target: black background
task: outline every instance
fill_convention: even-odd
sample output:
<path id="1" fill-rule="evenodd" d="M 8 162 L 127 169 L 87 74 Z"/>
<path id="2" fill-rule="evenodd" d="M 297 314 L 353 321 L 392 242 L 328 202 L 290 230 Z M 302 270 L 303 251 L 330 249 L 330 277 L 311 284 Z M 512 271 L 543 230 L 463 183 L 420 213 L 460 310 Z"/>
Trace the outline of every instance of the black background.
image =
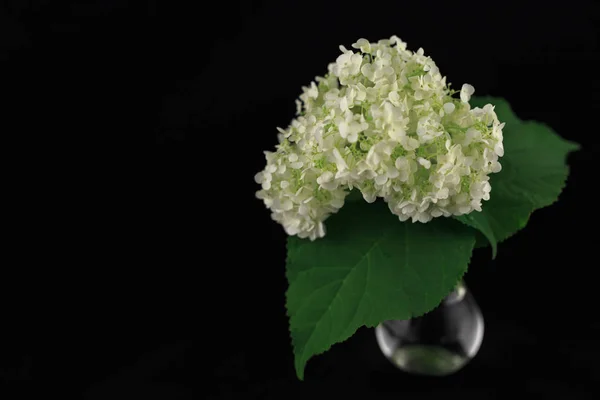
<path id="1" fill-rule="evenodd" d="M 88 399 L 290 399 L 322 396 L 419 399 L 428 398 L 502 399 L 515 394 L 539 398 L 590 399 L 600 380 L 600 322 L 597 305 L 597 154 L 600 109 L 599 6 L 590 2 L 404 2 L 348 1 L 148 2 L 106 1 L 65 2 L 3 1 L 0 25 L 2 63 L 7 67 L 7 88 L 23 84 L 34 92 L 16 91 L 12 101 L 18 116 L 40 105 L 39 115 L 67 130 L 99 133 L 108 151 L 145 149 L 150 131 L 156 133 L 155 155 L 137 163 L 139 175 L 128 175 L 132 182 L 150 173 L 153 180 L 152 191 L 136 203 L 115 188 L 114 201 L 128 204 L 123 215 L 142 215 L 143 224 L 115 224 L 110 234 L 123 240 L 102 240 L 102 253 L 114 254 L 105 270 L 85 281 L 82 291 L 95 289 L 96 301 L 72 306 L 72 329 L 63 346 L 54 348 L 55 365 L 31 362 L 34 344 L 3 344 L 2 383 L 21 390 L 39 378 L 52 377 L 45 391 L 73 392 Z M 544 121 L 567 139 L 581 143 L 584 149 L 570 156 L 571 176 L 559 202 L 535 213 L 526 229 L 500 245 L 497 259 L 492 261 L 489 249 L 476 250 L 466 281 L 484 312 L 487 331 L 479 354 L 465 369 L 450 377 L 434 379 L 408 376 L 393 369 L 378 351 L 372 330 L 360 329 L 354 337 L 308 362 L 305 382 L 296 380 L 284 306 L 285 234 L 254 195 L 258 187 L 252 178 L 264 165 L 263 152 L 276 144 L 276 126 L 286 127 L 293 116 L 301 86 L 326 72 L 326 65 L 337 57 L 340 43 L 348 47 L 362 36 L 373 41 L 395 34 L 413 50 L 423 47 L 456 88 L 466 82 L 474 85 L 477 95 L 505 96 L 521 118 Z"/>

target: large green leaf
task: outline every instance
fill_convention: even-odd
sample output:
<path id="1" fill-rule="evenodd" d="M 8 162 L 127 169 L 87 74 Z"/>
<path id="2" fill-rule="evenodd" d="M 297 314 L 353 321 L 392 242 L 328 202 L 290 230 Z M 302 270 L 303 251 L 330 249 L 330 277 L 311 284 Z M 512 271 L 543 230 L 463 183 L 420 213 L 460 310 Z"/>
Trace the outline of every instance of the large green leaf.
<path id="1" fill-rule="evenodd" d="M 494 256 L 497 242 L 504 240 L 526 226 L 530 216 L 534 210 L 548 206 L 556 201 L 565 185 L 569 170 L 566 161 L 567 154 L 578 149 L 578 144 L 564 140 L 545 124 L 531 121 L 521 121 L 514 113 L 504 98 L 481 97 L 471 100 L 472 105 L 481 107 L 488 103 L 494 104 L 499 120 L 506 123 L 503 131 L 505 154 L 501 159 L 502 169 L 499 173 L 491 175 L 490 182 L 492 188 L 490 201 L 484 202 L 481 212 L 474 212 L 456 219 L 479 230 L 492 244 Z"/>
<path id="2" fill-rule="evenodd" d="M 495 259 L 497 252 L 497 240 L 495 236 L 494 230 L 490 223 L 489 219 L 480 217 L 482 216 L 473 212 L 468 214 L 460 216 L 454 217 L 458 220 L 478 230 L 483 236 L 482 240 L 478 235 L 476 238 L 476 245 L 483 240 L 487 240 L 487 242 L 484 242 L 485 245 L 490 244 L 492 248 L 492 258 Z"/>
<path id="3" fill-rule="evenodd" d="M 406 222 L 402 223 L 392 214 L 384 203 L 348 202 L 338 213 L 327 220 L 327 236 L 313 242 L 295 237 L 288 237 L 287 277 L 289 282 L 287 305 L 291 335 L 295 353 L 295 366 L 299 378 L 303 379 L 305 363 L 314 355 L 324 352 L 335 343 L 346 340 L 361 326 L 374 326 L 387 319 L 407 319 L 424 314 L 436 307 L 458 282 L 466 270 L 475 241 L 474 230 L 451 219 L 440 218 L 428 224 Z"/>

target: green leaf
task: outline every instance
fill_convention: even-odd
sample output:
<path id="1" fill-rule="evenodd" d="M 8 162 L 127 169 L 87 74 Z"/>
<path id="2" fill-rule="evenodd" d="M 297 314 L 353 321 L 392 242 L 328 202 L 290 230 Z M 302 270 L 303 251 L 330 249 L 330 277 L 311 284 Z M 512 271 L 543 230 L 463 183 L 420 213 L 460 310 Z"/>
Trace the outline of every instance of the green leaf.
<path id="1" fill-rule="evenodd" d="M 286 305 L 290 322 L 290 330 L 295 353 L 295 366 L 299 379 L 303 379 L 305 363 L 314 355 L 324 352 L 334 344 L 346 340 L 361 326 L 374 326 L 388 319 L 407 319 L 421 315 L 435 308 L 457 283 L 466 271 L 475 241 L 475 231 L 451 219 L 441 218 L 426 224 L 406 222 L 402 223 L 391 214 L 385 203 L 348 202 L 338 213 L 327 220 L 327 236 L 313 241 L 288 237 L 287 277 L 289 282 Z"/>
<path id="2" fill-rule="evenodd" d="M 365 202 L 365 201 L 362 194 L 358 188 L 353 188 L 350 192 L 346 197 L 345 199 L 345 203 L 354 202 Z"/>
<path id="3" fill-rule="evenodd" d="M 530 216 L 533 211 L 550 205 L 556 201 L 565 185 L 569 170 L 566 162 L 567 154 L 578 149 L 580 145 L 563 139 L 545 124 L 531 121 L 521 121 L 514 113 L 505 99 L 487 97 L 473 98 L 472 105 L 481 107 L 488 103 L 494 104 L 499 120 L 506 124 L 503 130 L 505 154 L 500 160 L 503 169 L 498 173 L 490 175 L 490 183 L 492 188 L 490 200 L 483 203 L 482 212 L 474 212 L 456 219 L 480 231 L 492 245 L 494 258 L 496 251 L 496 243 L 504 240 L 526 226 Z M 478 240 L 478 245 L 482 242 Z"/>
<path id="4" fill-rule="evenodd" d="M 484 236 L 488 240 L 492 247 L 492 258 L 495 259 L 497 252 L 497 241 L 493 230 L 487 218 L 482 217 L 482 215 L 478 213 L 472 213 L 464 215 L 455 217 L 455 218 L 463 223 L 472 227 L 479 230 Z"/>
<path id="5" fill-rule="evenodd" d="M 489 240 L 480 232 L 482 231 L 478 231 L 476 232 L 475 249 L 489 246 L 491 244 Z"/>

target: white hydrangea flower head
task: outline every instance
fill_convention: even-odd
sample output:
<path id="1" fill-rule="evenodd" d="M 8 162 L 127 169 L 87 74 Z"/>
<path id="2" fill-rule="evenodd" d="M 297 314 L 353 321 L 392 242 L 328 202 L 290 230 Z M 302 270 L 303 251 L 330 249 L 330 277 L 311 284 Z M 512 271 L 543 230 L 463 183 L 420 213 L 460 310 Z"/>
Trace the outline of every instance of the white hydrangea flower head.
<path id="1" fill-rule="evenodd" d="M 324 220 L 344 206 L 344 199 L 352 189 L 359 190 L 367 203 L 382 198 L 399 220 L 426 223 L 437 217 L 459 215 L 481 210 L 482 201 L 490 198 L 489 174 L 501 171 L 499 159 L 504 154 L 502 130 L 505 125 L 498 120 L 491 103 L 482 108 L 471 108 L 469 101 L 476 89 L 465 83 L 459 92 L 451 89 L 432 59 L 424 54 L 423 48 L 412 53 L 397 36 L 374 43 L 361 38 L 351 46 L 355 51 L 340 46 L 341 54 L 328 68 L 328 73 L 306 86 L 297 101 L 297 116 L 286 129 L 277 128 L 279 142 L 274 152 L 265 152 L 267 164 L 254 178 L 262 188 L 256 194 L 272 212 L 272 218 L 283 226 L 287 234 L 313 240 L 325 235 Z"/>

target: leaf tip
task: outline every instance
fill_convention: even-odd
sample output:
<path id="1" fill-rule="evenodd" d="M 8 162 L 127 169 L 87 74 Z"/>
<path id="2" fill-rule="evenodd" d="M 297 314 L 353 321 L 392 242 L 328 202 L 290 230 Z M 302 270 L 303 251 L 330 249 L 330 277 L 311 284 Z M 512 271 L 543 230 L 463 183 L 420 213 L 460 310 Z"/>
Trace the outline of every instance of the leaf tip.
<path id="1" fill-rule="evenodd" d="M 582 146 L 579 143 L 571 141 L 567 141 L 567 146 L 568 144 L 567 151 L 569 152 L 573 152 L 581 150 Z"/>
<path id="2" fill-rule="evenodd" d="M 304 371 L 305 365 L 303 361 L 297 358 L 296 357 L 295 368 L 297 377 L 300 381 L 304 381 Z"/>

